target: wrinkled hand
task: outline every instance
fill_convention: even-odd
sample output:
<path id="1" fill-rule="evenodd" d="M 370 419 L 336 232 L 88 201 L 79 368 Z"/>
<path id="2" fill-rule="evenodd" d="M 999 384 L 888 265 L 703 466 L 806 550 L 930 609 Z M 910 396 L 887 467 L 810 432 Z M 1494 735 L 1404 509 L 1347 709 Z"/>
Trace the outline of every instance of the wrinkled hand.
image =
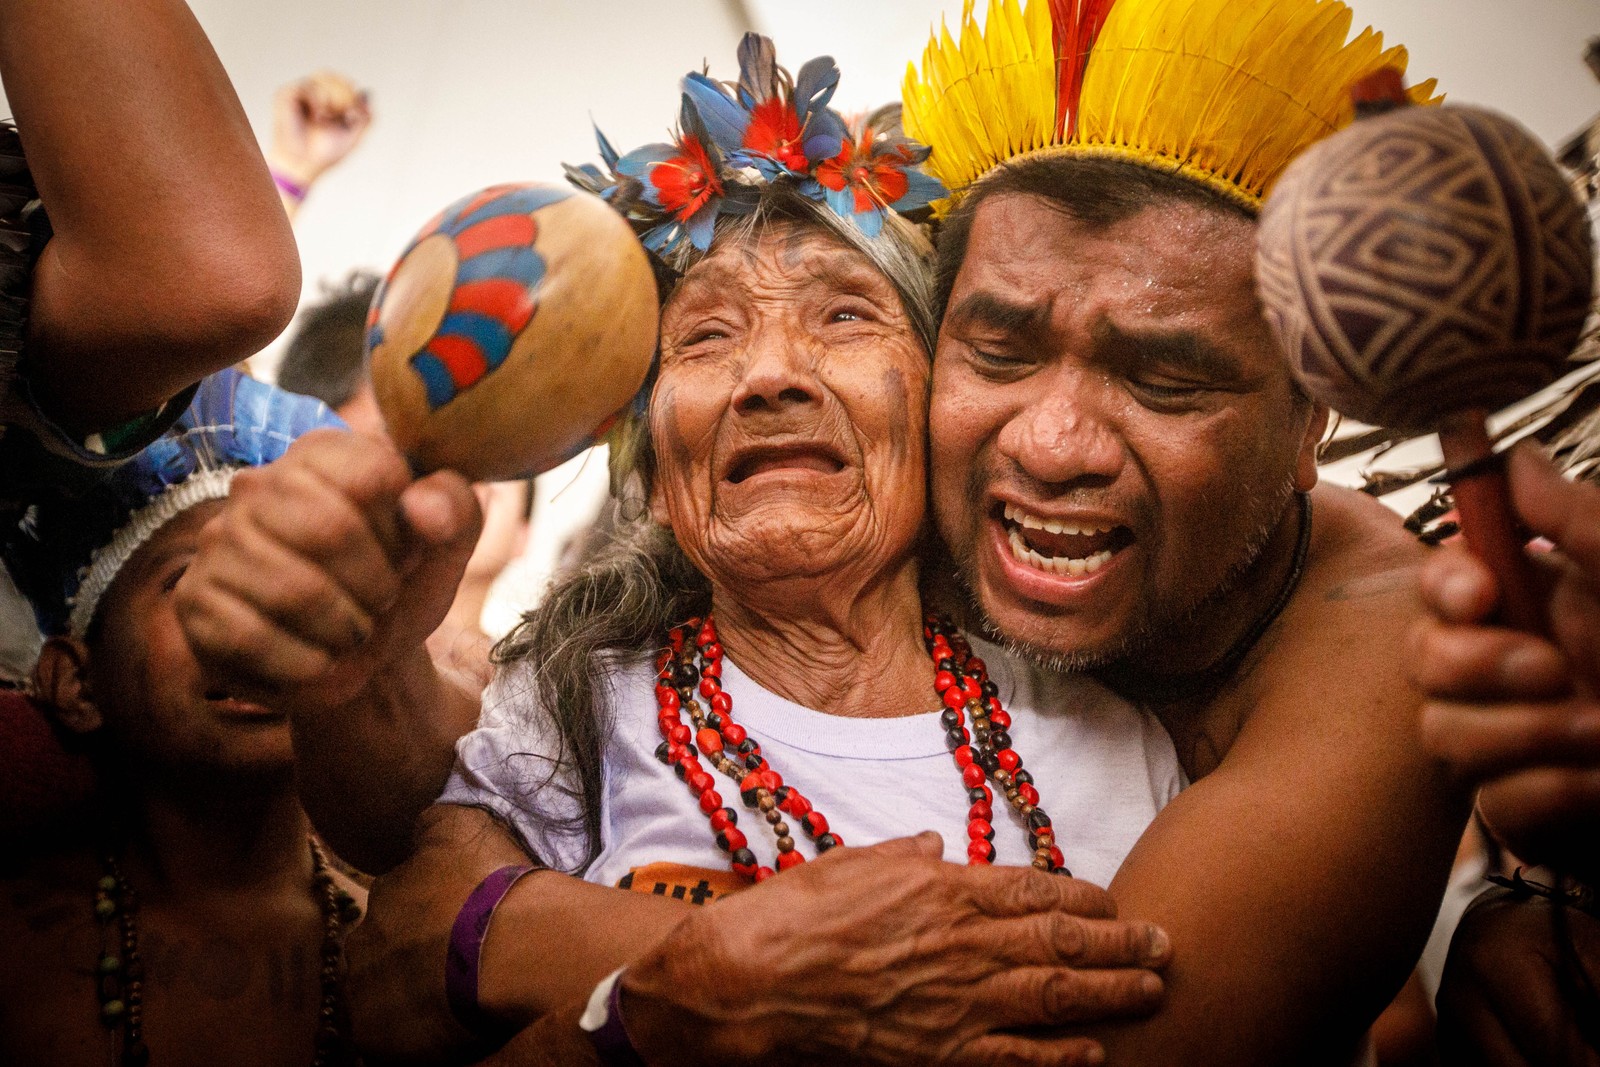
<path id="1" fill-rule="evenodd" d="M 1556 944 L 1550 904 L 1542 900 L 1514 901 L 1507 890 L 1492 890 L 1472 906 L 1455 933 L 1437 1000 L 1439 1047 L 1443 1063 L 1463 1067 L 1600 1067 L 1600 1047 L 1592 1042 L 1597 1027 L 1591 1022 L 1587 1039 L 1578 1024 L 1578 1013 L 1593 1010 L 1563 987 L 1560 975 L 1564 950 Z M 1600 920 L 1570 908 L 1565 914 L 1572 948 L 1591 975 L 1600 973 Z"/>
<path id="2" fill-rule="evenodd" d="M 1164 986 L 1157 972 L 1169 956 L 1166 936 L 1148 923 L 1116 921 L 1110 895 L 1089 883 L 1022 868 L 958 866 L 942 862 L 939 837 L 930 833 L 870 847 L 841 849 L 697 912 L 626 972 L 622 984 L 624 1013 L 630 1033 L 651 1064 L 765 1063 L 985 1065 L 1095 1063 L 1104 1057 L 1098 1043 L 1036 1028 L 1149 1014 L 1161 1000 Z"/>
<path id="3" fill-rule="evenodd" d="M 405 461 L 388 442 L 335 430 L 319 430 L 300 438 L 278 462 L 236 474 L 227 504 L 202 532 L 199 551 L 176 588 L 176 606 L 182 628 L 203 668 L 226 688 L 271 701 L 286 697 L 293 706 L 338 706 L 350 700 L 385 666 L 421 644 L 446 613 L 483 521 L 469 482 L 447 470 L 413 481 Z"/>
<path id="4" fill-rule="evenodd" d="M 1551 638 L 1544 639 L 1488 624 L 1497 596 L 1493 575 L 1461 546 L 1443 548 L 1422 570 L 1421 591 L 1430 615 L 1413 626 L 1411 656 L 1413 679 L 1429 698 L 1422 711 L 1424 744 L 1464 775 L 1484 783 L 1479 806 L 1499 834 L 1526 860 L 1595 867 L 1593 848 L 1573 846 L 1600 839 L 1600 579 L 1600 488 L 1566 481 L 1534 449 L 1522 447 L 1513 451 L 1508 472 L 1515 510 L 1535 532 L 1549 539 L 1558 550 L 1539 559 L 1547 587 Z"/>
<path id="5" fill-rule="evenodd" d="M 276 170 L 300 184 L 308 185 L 345 158 L 365 136 L 372 119 L 368 94 L 338 73 L 323 71 L 279 89 L 273 99 L 273 137 L 268 160 Z"/>

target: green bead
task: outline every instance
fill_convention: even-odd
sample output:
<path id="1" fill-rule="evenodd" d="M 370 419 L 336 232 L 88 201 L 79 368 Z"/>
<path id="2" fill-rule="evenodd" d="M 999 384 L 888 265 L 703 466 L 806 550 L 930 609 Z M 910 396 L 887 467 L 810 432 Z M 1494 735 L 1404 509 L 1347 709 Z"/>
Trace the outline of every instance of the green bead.
<path id="1" fill-rule="evenodd" d="M 117 907 L 116 902 L 107 898 L 101 898 L 96 901 L 95 906 L 95 913 L 100 920 L 107 920 L 115 916 L 117 912 Z"/>
<path id="2" fill-rule="evenodd" d="M 121 968 L 121 958 L 115 955 L 105 955 L 100 958 L 99 965 L 99 970 L 102 975 L 112 975 L 118 973 Z"/>
<path id="3" fill-rule="evenodd" d="M 107 1019 L 118 1019 L 125 1013 L 125 1005 L 123 1001 L 119 999 L 114 999 L 104 1003 L 101 1008 L 102 1016 Z"/>
<path id="4" fill-rule="evenodd" d="M 115 878 L 109 875 L 100 878 L 97 884 L 97 888 L 102 892 L 108 894 L 114 892 L 117 888 L 117 882 Z"/>

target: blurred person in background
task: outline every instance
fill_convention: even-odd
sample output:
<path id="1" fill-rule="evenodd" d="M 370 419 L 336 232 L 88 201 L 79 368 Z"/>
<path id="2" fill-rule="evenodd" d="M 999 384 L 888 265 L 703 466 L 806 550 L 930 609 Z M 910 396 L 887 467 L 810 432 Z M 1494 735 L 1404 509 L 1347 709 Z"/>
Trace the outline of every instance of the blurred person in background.
<path id="1" fill-rule="evenodd" d="M 372 120 L 369 92 L 358 88 L 349 78 L 335 72 L 321 71 L 280 88 L 274 96 L 272 112 L 272 139 L 265 156 L 284 208 L 291 221 L 295 217 L 313 185 L 330 169 L 342 161 L 364 139 Z"/>
<path id="2" fill-rule="evenodd" d="M 330 867 L 297 800 L 289 723 L 283 713 L 210 686 L 178 630 L 172 599 L 206 526 L 248 469 L 271 463 L 300 432 L 338 422 L 322 404 L 276 390 L 227 368 L 206 380 L 175 426 L 95 489 L 78 497 L 41 494 L 28 522 L 7 531 L 5 553 L 49 635 L 36 668 L 36 691 L 51 715 L 90 754 L 97 776 L 94 816 L 71 831 L 6 851 L 0 877 L 0 1062 L 28 1067 L 254 1064 L 296 1067 L 350 1063 L 341 944 L 362 893 Z"/>

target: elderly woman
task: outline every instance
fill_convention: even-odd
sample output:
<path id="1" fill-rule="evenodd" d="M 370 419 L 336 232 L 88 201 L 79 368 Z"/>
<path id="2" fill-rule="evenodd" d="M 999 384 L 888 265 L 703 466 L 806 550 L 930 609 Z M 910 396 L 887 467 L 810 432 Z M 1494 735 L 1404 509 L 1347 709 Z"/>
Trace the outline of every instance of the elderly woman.
<path id="1" fill-rule="evenodd" d="M 366 939 L 352 948 L 358 1029 L 375 1051 L 423 1057 L 513 1032 L 595 992 L 585 1024 L 604 1054 L 619 1041 L 617 972 L 686 918 L 683 902 L 706 903 L 831 851 L 937 830 L 953 863 L 1025 865 L 1105 884 L 1181 779 L 1169 739 L 1155 722 L 1090 684 L 1035 671 L 926 611 L 920 590 L 929 362 L 936 326 L 926 240 L 894 208 L 918 207 L 942 190 L 915 170 L 926 151 L 900 137 L 889 112 L 850 132 L 826 104 L 838 77 L 829 60 L 812 61 L 794 81 L 773 63 L 770 43 L 746 37 L 740 81 L 730 90 L 691 74 L 679 141 L 618 156 L 601 140 L 611 174 L 584 167 L 574 177 L 624 209 L 666 268 L 658 371 L 644 418 L 634 418 L 614 452 L 623 507 L 638 515 L 609 550 L 551 592 L 499 649 L 500 671 L 440 801 L 421 821 L 410 858 L 376 885 Z M 926 940 L 922 959 L 939 960 L 959 948 L 939 931 L 896 928 L 897 891 L 873 882 L 867 861 L 827 857 L 839 908 L 894 945 Z M 1089 926 L 1079 960 L 1132 966 L 1162 955 L 1158 937 L 1139 927 L 1131 952 L 1111 948 L 1109 929 Z M 1148 972 L 1108 970 L 1103 977 L 1138 991 L 1106 1002 L 1149 1007 Z M 1016 914 L 1070 906 L 1031 882 L 1011 895 Z M 1024 962 L 986 949 L 969 982 Z M 900 979 L 875 976 L 884 990 L 921 981 L 908 948 Z M 692 1043 L 691 1061 L 718 1058 L 713 1042 Z M 843 953 L 853 936 L 813 931 Z M 332 823 L 360 820 L 325 804 Z"/>

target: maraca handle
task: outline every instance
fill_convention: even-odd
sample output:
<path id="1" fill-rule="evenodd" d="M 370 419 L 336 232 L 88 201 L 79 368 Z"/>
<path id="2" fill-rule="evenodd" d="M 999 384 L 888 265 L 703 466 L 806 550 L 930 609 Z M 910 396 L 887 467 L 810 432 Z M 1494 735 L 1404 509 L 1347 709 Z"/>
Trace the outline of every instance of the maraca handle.
<path id="1" fill-rule="evenodd" d="M 1481 411 L 1469 411 L 1451 418 L 1440 428 L 1439 437 L 1464 538 L 1470 550 L 1492 570 L 1499 588 L 1499 621 L 1522 632 L 1543 635 L 1548 633 L 1546 610 L 1538 595 L 1534 570 L 1516 530 L 1504 465 L 1494 454 Z"/>

